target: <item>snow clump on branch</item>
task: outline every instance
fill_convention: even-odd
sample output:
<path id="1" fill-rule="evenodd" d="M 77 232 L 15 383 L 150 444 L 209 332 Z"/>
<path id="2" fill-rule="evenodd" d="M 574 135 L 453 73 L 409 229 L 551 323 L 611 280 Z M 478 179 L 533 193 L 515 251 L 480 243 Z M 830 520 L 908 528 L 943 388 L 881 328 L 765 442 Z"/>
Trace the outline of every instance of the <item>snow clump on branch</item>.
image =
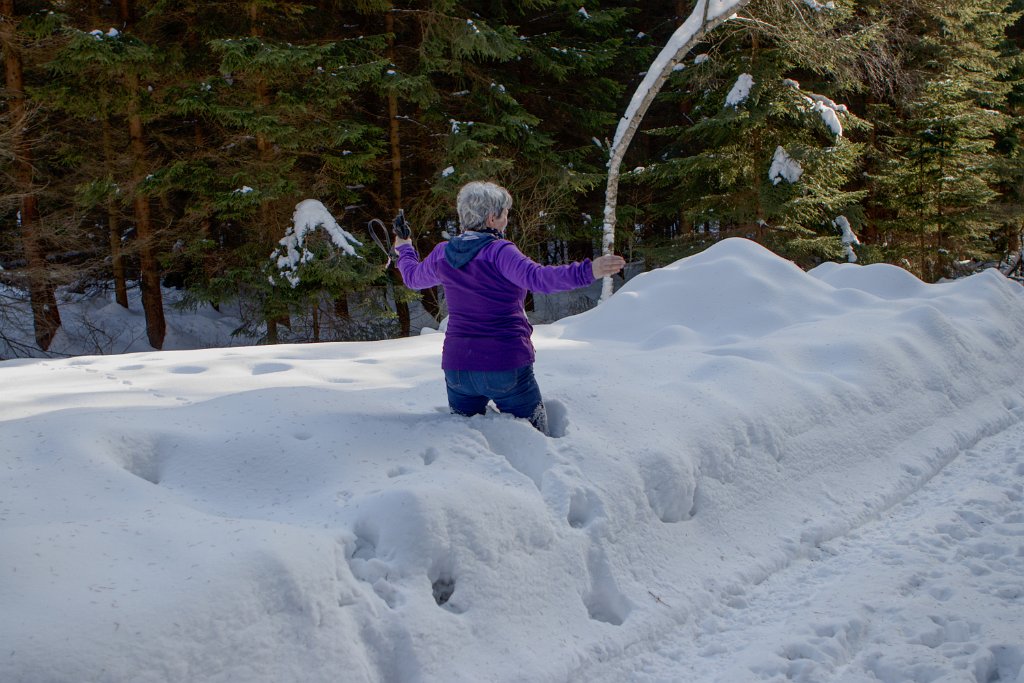
<path id="1" fill-rule="evenodd" d="M 848 219 L 844 215 L 839 215 L 833 221 L 833 225 L 842 231 L 842 235 L 841 239 L 845 247 L 845 252 L 848 262 L 852 263 L 856 263 L 858 259 L 853 247 L 860 244 L 859 240 L 853 231 Z"/>
<path id="2" fill-rule="evenodd" d="M 824 123 L 837 138 L 843 136 L 843 128 L 838 113 L 846 113 L 849 109 L 844 105 L 837 104 L 832 100 L 822 95 L 802 91 L 799 82 L 792 79 L 784 79 L 783 84 L 796 90 L 803 96 L 812 109 L 820 115 Z"/>
<path id="3" fill-rule="evenodd" d="M 334 245 L 350 256 L 357 256 L 353 244 L 362 246 L 361 242 L 339 225 L 333 216 L 321 202 L 309 198 L 298 204 L 293 215 L 293 225 L 289 226 L 284 237 L 279 242 L 279 248 L 271 255 L 281 276 L 285 278 L 294 289 L 302 282 L 297 271 L 300 265 L 314 260 L 315 254 L 305 247 L 306 235 L 321 227 L 328 235 Z"/>
<path id="4" fill-rule="evenodd" d="M 94 36 L 97 40 L 101 40 L 105 37 L 112 38 L 116 38 L 120 36 L 120 32 L 115 28 L 111 27 L 106 33 L 99 29 L 89 32 L 89 36 L 90 35 Z"/>
<path id="5" fill-rule="evenodd" d="M 801 165 L 789 155 L 782 146 L 778 146 L 774 154 L 771 166 L 769 172 L 769 178 L 775 186 L 783 180 L 789 183 L 794 183 L 798 181 L 803 172 Z"/>
<path id="6" fill-rule="evenodd" d="M 730 91 L 726 97 L 725 106 L 736 108 L 748 98 L 752 87 L 754 83 L 753 78 L 750 74 L 745 73 L 740 75 Z"/>
<path id="7" fill-rule="evenodd" d="M 813 10 L 819 12 L 826 10 L 834 10 L 835 6 L 834 2 L 828 2 L 824 4 L 819 3 L 815 0 L 804 0 L 804 3 Z"/>

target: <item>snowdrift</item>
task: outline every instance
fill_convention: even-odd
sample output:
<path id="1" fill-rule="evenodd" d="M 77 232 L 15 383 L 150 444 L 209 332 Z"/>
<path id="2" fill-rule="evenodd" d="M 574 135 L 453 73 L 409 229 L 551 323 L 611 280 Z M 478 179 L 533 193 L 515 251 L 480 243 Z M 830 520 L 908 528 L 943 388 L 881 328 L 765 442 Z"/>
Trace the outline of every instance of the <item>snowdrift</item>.
<path id="1" fill-rule="evenodd" d="M 756 583 L 895 504 L 923 485 L 961 449 L 1024 418 L 1024 391 L 1018 377 L 1024 350 L 1024 297 L 1019 287 L 991 271 L 949 284 L 925 285 L 897 268 L 827 264 L 807 274 L 749 241 L 729 239 L 696 256 L 634 279 L 599 308 L 536 331 L 537 369 L 556 435 L 545 438 L 524 422 L 496 414 L 468 420 L 447 415 L 439 363 L 441 335 L 369 344 L 261 347 L 6 363 L 0 365 L 0 462 L 6 477 L 0 487 L 0 643 L 0 681 L 587 681 L 587 671 L 643 640 L 693 621 L 740 586 Z"/>

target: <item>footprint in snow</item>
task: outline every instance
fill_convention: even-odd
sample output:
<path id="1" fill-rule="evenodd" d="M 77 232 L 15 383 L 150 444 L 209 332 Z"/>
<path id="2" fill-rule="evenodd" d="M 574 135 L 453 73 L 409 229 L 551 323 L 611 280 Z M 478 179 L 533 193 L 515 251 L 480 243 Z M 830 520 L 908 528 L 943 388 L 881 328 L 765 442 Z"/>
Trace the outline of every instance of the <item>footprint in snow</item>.
<path id="1" fill-rule="evenodd" d="M 437 460 L 440 455 L 439 451 L 434 447 L 428 447 L 421 455 L 424 465 L 431 465 Z"/>
<path id="2" fill-rule="evenodd" d="M 170 372 L 174 374 L 200 374 L 206 372 L 208 368 L 200 366 L 178 366 L 170 369 Z"/>
<path id="3" fill-rule="evenodd" d="M 292 369 L 292 365 L 281 363 L 262 363 L 253 367 L 252 372 L 254 376 L 288 371 Z"/>

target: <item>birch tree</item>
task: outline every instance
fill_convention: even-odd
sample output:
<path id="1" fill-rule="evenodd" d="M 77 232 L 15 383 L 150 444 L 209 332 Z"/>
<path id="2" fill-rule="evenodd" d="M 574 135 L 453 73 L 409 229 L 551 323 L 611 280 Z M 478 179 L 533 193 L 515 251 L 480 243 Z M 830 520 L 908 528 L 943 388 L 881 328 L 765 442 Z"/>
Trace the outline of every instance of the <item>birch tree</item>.
<path id="1" fill-rule="evenodd" d="M 663 85 L 682 58 L 712 30 L 729 19 L 739 10 L 748 4 L 751 0 L 700 0 L 689 17 L 675 32 L 650 67 L 645 77 L 634 94 L 624 115 L 620 120 L 609 150 L 608 175 L 603 229 L 602 250 L 606 255 L 613 252 L 615 238 L 616 210 L 620 170 L 625 153 L 633 139 L 645 114 Z M 612 277 L 606 277 L 603 282 L 601 300 L 605 300 L 612 295 Z"/>

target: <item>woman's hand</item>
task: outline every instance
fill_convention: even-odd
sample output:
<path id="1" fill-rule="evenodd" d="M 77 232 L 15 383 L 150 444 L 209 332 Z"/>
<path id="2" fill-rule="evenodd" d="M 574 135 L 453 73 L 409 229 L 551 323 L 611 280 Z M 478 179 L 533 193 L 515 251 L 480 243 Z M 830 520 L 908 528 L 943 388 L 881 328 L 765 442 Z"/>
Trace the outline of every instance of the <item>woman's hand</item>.
<path id="1" fill-rule="evenodd" d="M 404 239 L 396 236 L 394 243 L 394 248 L 397 250 L 398 247 L 404 245 L 412 245 L 412 239 Z"/>
<path id="2" fill-rule="evenodd" d="M 608 254 L 597 258 L 592 261 L 592 270 L 595 279 L 599 279 L 616 274 L 624 268 L 625 264 L 625 259 L 618 255 L 612 254 Z"/>

